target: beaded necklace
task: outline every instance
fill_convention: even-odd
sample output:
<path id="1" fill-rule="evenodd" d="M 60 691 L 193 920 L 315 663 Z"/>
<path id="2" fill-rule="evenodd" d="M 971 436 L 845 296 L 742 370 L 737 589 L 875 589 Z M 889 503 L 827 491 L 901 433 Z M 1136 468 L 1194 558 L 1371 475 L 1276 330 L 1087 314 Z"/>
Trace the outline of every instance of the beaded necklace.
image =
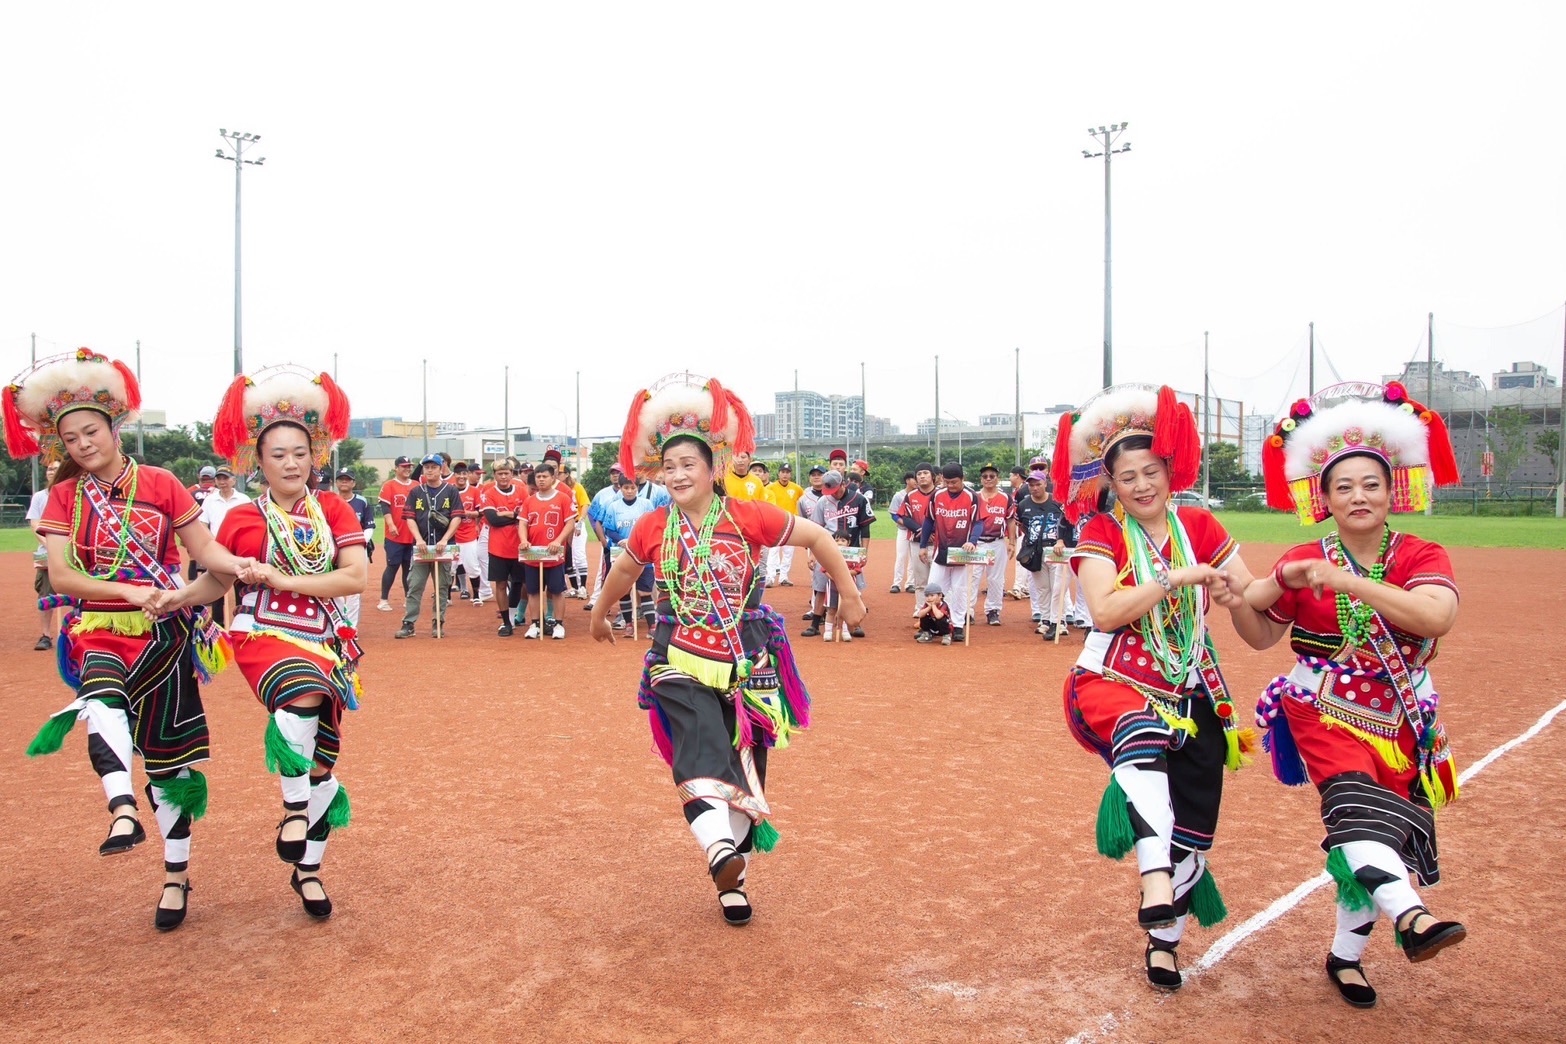
<path id="1" fill-rule="evenodd" d="M 687 627 L 709 622 L 708 614 L 698 614 L 685 599 L 678 579 L 680 563 L 681 540 L 680 533 L 682 514 L 677 505 L 671 505 L 662 537 L 661 548 L 662 573 L 668 582 L 668 592 L 673 613 Z M 695 545 L 690 565 L 702 587 L 717 592 L 717 581 L 711 572 L 709 561 L 712 551 L 712 537 L 719 519 L 726 514 L 722 498 L 715 495 L 696 533 Z M 736 524 L 734 528 L 747 560 L 751 550 Z M 749 599 L 747 591 L 742 604 Z"/>
<path id="2" fill-rule="evenodd" d="M 280 553 L 290 572 L 293 576 L 316 575 L 327 572 L 331 568 L 334 550 L 328 536 L 328 527 L 322 511 L 314 496 L 307 492 L 302 498 L 307 526 L 299 525 L 299 520 L 281 509 L 272 499 L 270 493 L 262 494 L 260 505 L 274 551 Z M 300 534 L 307 527 L 310 533 L 306 538 Z"/>
<path id="3" fill-rule="evenodd" d="M 116 536 L 117 542 L 114 558 L 108 563 L 100 562 L 95 553 L 92 568 L 86 565 L 79 554 L 75 534 L 80 532 L 85 508 L 84 495 L 86 482 L 102 482 L 89 472 L 80 476 L 76 484 L 71 530 L 73 538 L 68 546 L 69 561 L 73 569 L 99 579 L 129 579 L 124 568 L 129 554 L 129 544 L 133 538 L 129 514 L 134 505 L 139 479 L 139 466 L 133 458 L 123 458 L 127 461 L 125 471 L 128 477 L 124 490 L 125 507 Z M 102 483 L 112 490 L 114 483 Z M 100 518 L 100 526 L 106 523 Z"/>
<path id="4" fill-rule="evenodd" d="M 1162 675 L 1173 684 L 1183 682 L 1198 659 L 1202 646 L 1200 639 L 1201 615 L 1196 587 L 1182 587 L 1160 599 L 1140 622 L 1140 629 Z M 1168 509 L 1168 531 L 1171 554 L 1167 564 L 1144 528 L 1129 513 L 1124 516 L 1126 541 L 1134 583 L 1156 582 L 1158 573 L 1186 567 L 1196 560 L 1184 528 L 1175 512 Z"/>
<path id="5" fill-rule="evenodd" d="M 1335 596 L 1337 620 L 1340 633 L 1349 646 L 1363 646 L 1370 635 L 1372 621 L 1376 615 L 1375 610 L 1358 599 L 1340 591 Z M 1356 576 L 1367 576 L 1373 583 L 1382 584 L 1387 567 L 1385 560 L 1390 545 L 1391 533 L 1390 526 L 1385 526 L 1376 562 L 1367 569 L 1362 568 L 1341 541 L 1340 535 L 1335 531 L 1323 540 L 1325 554 L 1329 561 Z"/>

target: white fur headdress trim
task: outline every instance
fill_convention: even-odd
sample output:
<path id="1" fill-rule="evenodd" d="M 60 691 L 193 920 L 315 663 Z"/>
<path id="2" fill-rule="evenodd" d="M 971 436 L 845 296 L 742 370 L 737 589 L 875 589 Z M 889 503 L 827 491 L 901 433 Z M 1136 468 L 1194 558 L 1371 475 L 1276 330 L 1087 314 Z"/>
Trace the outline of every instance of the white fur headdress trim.
<path id="1" fill-rule="evenodd" d="M 1153 435 L 1158 401 L 1158 388 L 1146 385 L 1123 385 L 1105 391 L 1084 405 L 1071 429 L 1070 460 L 1075 466 L 1100 460 L 1109 447 L 1121 438 L 1135 434 Z"/>
<path id="2" fill-rule="evenodd" d="M 1299 422 L 1285 445 L 1285 477 L 1292 481 L 1319 474 L 1325 467 L 1347 453 L 1371 453 L 1384 459 L 1392 467 L 1420 467 L 1429 464 L 1429 428 L 1416 414 L 1385 402 L 1370 400 L 1349 400 L 1326 408 Z"/>

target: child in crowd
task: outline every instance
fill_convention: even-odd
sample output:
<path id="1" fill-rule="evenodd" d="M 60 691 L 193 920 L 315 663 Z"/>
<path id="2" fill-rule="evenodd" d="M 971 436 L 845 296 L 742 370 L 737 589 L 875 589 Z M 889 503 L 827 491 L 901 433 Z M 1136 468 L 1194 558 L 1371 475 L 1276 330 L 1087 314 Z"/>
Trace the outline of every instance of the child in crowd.
<path id="1" fill-rule="evenodd" d="M 950 610 L 945 600 L 942 587 L 936 583 L 928 583 L 924 589 L 925 600 L 914 613 L 920 625 L 915 639 L 922 643 L 928 643 L 939 637 L 942 645 L 951 645 L 953 629 Z"/>
<path id="2" fill-rule="evenodd" d="M 846 527 L 841 527 L 834 534 L 834 541 L 844 558 L 858 590 L 863 592 L 867 584 L 863 574 L 868 551 L 857 551 L 859 557 L 855 558 L 856 550 L 851 550 L 852 536 Z M 827 586 L 827 611 L 824 629 L 824 640 L 830 643 L 834 640 L 834 629 L 837 622 L 839 595 L 836 585 L 829 580 Z M 840 636 L 842 641 L 848 642 L 853 639 L 846 627 Z"/>

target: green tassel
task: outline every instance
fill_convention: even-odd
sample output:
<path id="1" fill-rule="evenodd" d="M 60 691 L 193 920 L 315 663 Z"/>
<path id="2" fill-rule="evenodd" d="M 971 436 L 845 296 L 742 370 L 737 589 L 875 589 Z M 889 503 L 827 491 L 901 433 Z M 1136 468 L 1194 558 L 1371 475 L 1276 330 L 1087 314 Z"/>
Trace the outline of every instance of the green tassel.
<path id="1" fill-rule="evenodd" d="M 72 729 L 77 719 L 77 710 L 67 710 L 50 717 L 40 729 L 26 750 L 27 756 L 32 757 L 54 753 L 61 749 L 65 737 Z"/>
<path id="2" fill-rule="evenodd" d="M 1115 860 L 1121 859 L 1132 850 L 1135 839 L 1130 821 L 1128 803 L 1125 793 L 1113 776 L 1104 792 L 1098 813 L 1096 828 L 1097 848 L 1100 854 Z"/>
<path id="3" fill-rule="evenodd" d="M 334 795 L 326 811 L 326 819 L 329 826 L 334 829 L 343 829 L 350 825 L 351 817 L 351 807 L 347 788 L 339 783 L 338 790 Z"/>
<path id="4" fill-rule="evenodd" d="M 304 775 L 310 771 L 311 761 L 293 748 L 283 736 L 274 719 L 269 719 L 264 739 L 265 755 L 265 765 L 268 772 L 292 776 Z"/>
<path id="5" fill-rule="evenodd" d="M 177 777 L 153 782 L 161 794 L 163 800 L 179 809 L 181 813 L 193 820 L 199 820 L 205 816 L 208 806 L 208 788 L 206 779 L 203 773 L 192 770 L 188 777 Z"/>
<path id="6" fill-rule="evenodd" d="M 1190 895 L 1189 910 L 1203 927 L 1211 927 L 1226 919 L 1228 912 L 1210 869 L 1204 867 L 1204 872 L 1194 886 Z"/>
<path id="7" fill-rule="evenodd" d="M 1327 871 L 1337 884 L 1337 902 L 1346 909 L 1352 911 L 1370 910 L 1373 906 L 1373 901 L 1369 893 L 1356 877 L 1339 847 L 1334 847 L 1329 853 L 1326 863 Z"/>
<path id="8" fill-rule="evenodd" d="M 781 836 L 769 820 L 763 819 L 754 829 L 752 835 L 754 848 L 760 852 L 771 852 L 777 844 Z"/>

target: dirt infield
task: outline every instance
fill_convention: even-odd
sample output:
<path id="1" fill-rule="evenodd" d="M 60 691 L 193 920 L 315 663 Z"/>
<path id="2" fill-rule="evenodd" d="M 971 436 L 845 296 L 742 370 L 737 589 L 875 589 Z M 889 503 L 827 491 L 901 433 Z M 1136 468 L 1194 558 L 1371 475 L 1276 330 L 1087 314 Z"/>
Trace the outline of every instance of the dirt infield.
<path id="1" fill-rule="evenodd" d="M 34 652 L 28 556 L 0 555 L 0 585 L 13 607 L 0 625 L 4 850 L 0 1036 L 8 1040 L 863 1040 L 1256 1039 L 1559 1040 L 1566 1021 L 1566 969 L 1559 956 L 1559 868 L 1566 860 L 1565 716 L 1484 771 L 1440 818 L 1444 884 L 1427 895 L 1439 915 L 1465 920 L 1469 941 L 1429 963 L 1410 966 L 1379 926 L 1366 960 L 1382 1004 L 1368 1013 L 1344 1006 L 1321 971 L 1333 927 L 1329 890 L 1320 890 L 1168 998 L 1144 982 L 1133 867 L 1097 857 L 1091 836 L 1106 769 L 1067 736 L 1059 691 L 1079 641 L 1048 647 L 1031 633 L 1025 604 L 1007 600 L 1004 627 L 976 627 L 969 649 L 914 644 L 909 596 L 887 594 L 888 555 L 870 563 L 869 639 L 846 646 L 795 639 L 816 712 L 813 730 L 773 762 L 770 792 L 783 842 L 752 869 L 753 924 L 727 928 L 633 697 L 642 646 L 592 644 L 580 603 L 568 601 L 566 641 L 497 639 L 494 613 L 458 602 L 445 640 L 391 641 L 398 617 L 366 607 L 365 701 L 346 721 L 339 776 L 353 794 L 354 825 L 333 838 L 323 875 L 337 910 L 326 924 L 306 919 L 271 846 L 281 798 L 262 765 L 263 712 L 234 670 L 206 695 L 214 740 L 210 814 L 195 826 L 189 920 L 168 936 L 150 927 L 162 867 L 156 834 L 127 857 L 96 856 L 108 820 L 79 727 L 59 755 L 29 760 L 21 752 L 42 721 L 70 699 L 48 655 Z M 1521 733 L 1566 696 L 1566 669 L 1551 647 L 1566 612 L 1566 553 L 1458 549 L 1463 615 L 1435 669 L 1460 768 Z M 1224 926 L 1189 930 L 1180 957 L 1189 968 L 1221 934 L 1322 870 L 1315 792 L 1281 787 L 1261 762 L 1231 779 L 1212 867 L 1231 911 Z M 1218 619 L 1220 651 L 1242 707 L 1287 662 L 1287 650 L 1251 654 Z M 796 632 L 808 585 L 769 592 Z M 1279 548 L 1249 547 L 1253 571 L 1271 564 Z"/>

